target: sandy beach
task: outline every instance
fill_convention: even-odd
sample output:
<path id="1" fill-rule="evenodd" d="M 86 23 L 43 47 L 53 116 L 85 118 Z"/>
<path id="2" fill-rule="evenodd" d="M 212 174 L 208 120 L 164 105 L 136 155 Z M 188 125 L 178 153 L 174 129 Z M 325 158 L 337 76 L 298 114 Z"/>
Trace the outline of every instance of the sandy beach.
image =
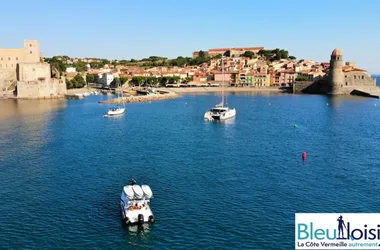
<path id="1" fill-rule="evenodd" d="M 229 92 L 253 92 L 262 93 L 266 92 L 277 93 L 282 93 L 287 92 L 286 89 L 282 89 L 278 87 L 228 87 L 224 89 L 224 91 Z M 163 88 L 177 93 L 194 93 L 221 92 L 223 88 L 219 87 L 184 87 L 180 88 Z"/>

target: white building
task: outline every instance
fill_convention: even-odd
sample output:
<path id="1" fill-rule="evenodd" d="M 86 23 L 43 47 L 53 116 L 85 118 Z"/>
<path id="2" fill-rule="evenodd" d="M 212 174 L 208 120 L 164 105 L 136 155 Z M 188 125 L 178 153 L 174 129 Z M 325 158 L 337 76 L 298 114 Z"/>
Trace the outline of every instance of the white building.
<path id="1" fill-rule="evenodd" d="M 76 68 L 74 67 L 67 67 L 66 70 L 67 73 L 75 73 L 76 72 Z"/>
<path id="2" fill-rule="evenodd" d="M 113 74 L 103 73 L 104 74 L 100 74 L 97 82 L 100 84 L 102 84 L 103 87 L 109 87 L 111 83 L 114 79 L 114 75 Z"/>

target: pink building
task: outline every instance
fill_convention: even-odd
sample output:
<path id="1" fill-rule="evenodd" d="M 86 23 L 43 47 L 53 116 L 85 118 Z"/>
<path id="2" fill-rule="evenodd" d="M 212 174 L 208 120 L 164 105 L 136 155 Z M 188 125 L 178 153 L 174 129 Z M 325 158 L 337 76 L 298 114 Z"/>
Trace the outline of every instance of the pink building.
<path id="1" fill-rule="evenodd" d="M 214 78 L 215 82 L 222 82 L 223 78 L 223 76 L 222 72 L 214 72 Z M 225 72 L 224 75 L 224 82 L 228 83 L 232 81 L 232 73 L 229 73 Z"/>
<path id="2" fill-rule="evenodd" d="M 275 78 L 275 84 L 290 84 L 294 83 L 297 76 L 297 74 L 295 71 L 291 70 L 283 70 L 285 71 L 280 71 L 276 73 Z"/>

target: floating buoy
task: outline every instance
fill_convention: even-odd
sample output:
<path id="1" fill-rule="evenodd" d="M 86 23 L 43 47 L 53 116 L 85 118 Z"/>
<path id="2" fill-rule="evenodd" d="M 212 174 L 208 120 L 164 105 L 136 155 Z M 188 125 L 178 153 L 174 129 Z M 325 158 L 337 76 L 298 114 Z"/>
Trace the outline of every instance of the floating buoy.
<path id="1" fill-rule="evenodd" d="M 271 105 L 271 103 L 268 104 Z"/>
<path id="2" fill-rule="evenodd" d="M 297 124 L 294 124 L 294 128 L 297 128 L 298 127 Z"/>
<path id="3" fill-rule="evenodd" d="M 303 152 L 302 155 L 302 159 L 305 161 L 307 157 L 307 153 L 305 152 Z"/>
<path id="4" fill-rule="evenodd" d="M 329 103 L 325 104 L 328 106 L 329 106 Z"/>
<path id="5" fill-rule="evenodd" d="M 187 102 L 184 103 L 187 104 Z"/>

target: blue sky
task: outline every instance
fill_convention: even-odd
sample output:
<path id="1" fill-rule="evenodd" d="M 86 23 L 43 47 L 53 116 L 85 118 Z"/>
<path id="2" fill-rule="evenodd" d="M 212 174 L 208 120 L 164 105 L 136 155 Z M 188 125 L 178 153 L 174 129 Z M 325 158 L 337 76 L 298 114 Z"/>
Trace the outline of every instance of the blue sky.
<path id="1" fill-rule="evenodd" d="M 17 1 L 3 1 L 0 19 L 2 27 L 0 46 L 5 48 L 22 47 L 24 39 L 35 39 L 40 41 L 42 53 L 46 57 L 57 55 L 67 55 L 73 57 L 98 57 L 112 59 L 139 59 L 153 55 L 173 58 L 179 56 L 191 56 L 192 51 L 203 49 L 222 47 L 259 46 L 270 48 L 284 48 L 299 59 L 303 58 L 328 62 L 331 51 L 337 46 L 342 50 L 345 61 L 355 61 L 358 67 L 366 69 L 371 73 L 380 73 L 380 63 L 376 60 L 380 59 L 380 1 L 374 0 L 353 1 L 329 0 L 312 1 L 296 0 L 246 1 L 202 0 L 183 1 L 167 0 L 141 0 L 137 1 L 119 0 L 100 1 L 76 0 L 55 1 L 39 0 L 32 1 L 21 0 Z"/>

